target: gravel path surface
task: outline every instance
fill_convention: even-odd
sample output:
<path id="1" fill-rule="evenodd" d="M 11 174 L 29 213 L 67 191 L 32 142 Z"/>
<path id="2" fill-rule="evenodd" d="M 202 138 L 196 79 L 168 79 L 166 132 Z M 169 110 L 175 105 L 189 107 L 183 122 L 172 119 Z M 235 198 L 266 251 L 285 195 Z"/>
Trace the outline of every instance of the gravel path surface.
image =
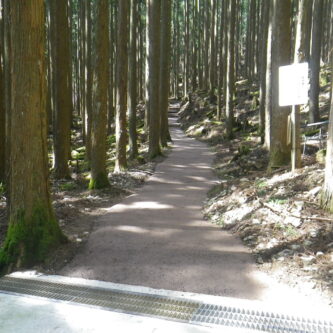
<path id="1" fill-rule="evenodd" d="M 216 181 L 210 166 L 215 156 L 206 145 L 185 136 L 178 126 L 175 118 L 171 118 L 170 123 L 174 142 L 172 151 L 167 159 L 158 165 L 155 173 L 137 193 L 127 198 L 121 203 L 107 209 L 107 214 L 97 219 L 95 227 L 82 251 L 66 266 L 58 273 L 62 275 L 107 281 L 118 283 L 165 289 L 270 301 L 274 304 L 288 300 L 289 305 L 294 306 L 292 299 L 299 304 L 309 303 L 309 307 L 313 309 L 314 304 L 320 304 L 321 300 L 298 295 L 293 296 L 291 288 L 279 285 L 275 281 L 259 272 L 248 249 L 242 245 L 241 241 L 232 235 L 205 221 L 202 214 L 202 205 L 207 192 Z"/>

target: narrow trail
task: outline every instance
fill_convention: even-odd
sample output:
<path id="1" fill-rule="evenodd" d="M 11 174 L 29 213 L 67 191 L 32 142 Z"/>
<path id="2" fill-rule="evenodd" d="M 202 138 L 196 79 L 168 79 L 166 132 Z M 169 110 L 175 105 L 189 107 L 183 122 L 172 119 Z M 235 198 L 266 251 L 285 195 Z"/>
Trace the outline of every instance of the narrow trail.
<path id="1" fill-rule="evenodd" d="M 116 283 L 145 286 L 155 288 L 261 300 L 269 300 L 273 302 L 285 301 L 288 297 L 293 297 L 291 288 L 281 287 L 258 271 L 249 250 L 241 244 L 239 239 L 204 220 L 201 209 L 207 192 L 217 180 L 212 172 L 211 165 L 214 155 L 206 145 L 185 136 L 177 123 L 177 118 L 171 117 L 170 122 L 171 134 L 174 142 L 172 151 L 166 160 L 158 165 L 155 173 L 137 193 L 127 198 L 121 203 L 109 208 L 107 214 L 97 218 L 94 229 L 82 251 L 66 266 L 58 273 L 66 276 L 109 281 Z M 304 299 L 297 298 L 304 305 Z M 313 308 L 313 299 L 309 304 Z"/>

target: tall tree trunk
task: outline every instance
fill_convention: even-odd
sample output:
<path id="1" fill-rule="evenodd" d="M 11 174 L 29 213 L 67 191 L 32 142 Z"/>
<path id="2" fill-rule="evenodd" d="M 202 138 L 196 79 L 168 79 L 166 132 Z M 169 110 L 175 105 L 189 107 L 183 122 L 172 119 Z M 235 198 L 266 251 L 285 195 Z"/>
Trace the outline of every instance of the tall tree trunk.
<path id="1" fill-rule="evenodd" d="M 215 57 L 216 51 L 216 9 L 217 3 L 216 5 L 216 0 L 211 0 L 211 15 L 210 46 L 210 76 L 209 74 L 210 80 L 210 96 L 212 99 L 215 93 L 216 83 L 216 74 L 215 76 L 216 68 L 216 55 Z"/>
<path id="2" fill-rule="evenodd" d="M 115 2 L 110 2 L 109 6 L 110 16 L 110 52 L 109 56 L 110 60 L 109 69 L 109 77 L 108 102 L 108 134 L 111 134 L 114 123 L 115 114 L 114 99 L 115 81 L 114 77 L 115 59 L 115 30 L 114 26 L 115 18 L 114 11 L 115 13 Z"/>
<path id="3" fill-rule="evenodd" d="M 288 117 L 290 113 L 290 107 L 279 107 L 279 86 L 278 77 L 279 67 L 290 64 L 291 52 L 291 0 L 274 0 L 272 4 L 271 30 L 268 38 L 269 44 L 267 56 L 268 57 L 267 66 L 267 80 L 266 111 L 265 134 L 265 143 L 270 153 L 269 162 L 269 169 L 282 166 L 289 162 L 291 153 L 290 144 L 287 140 L 288 122 Z"/>
<path id="4" fill-rule="evenodd" d="M 208 91 L 209 87 L 209 77 L 210 69 L 209 64 L 210 44 L 210 36 L 211 20 L 210 1 L 208 0 L 204 2 L 205 10 L 204 9 L 205 19 L 204 38 L 205 42 L 204 55 L 204 76 L 203 80 L 204 90 Z"/>
<path id="5" fill-rule="evenodd" d="M 259 119 L 259 131 L 261 138 L 261 143 L 264 143 L 265 127 L 265 112 L 266 90 L 266 77 L 267 55 L 267 47 L 268 29 L 270 6 L 270 1 L 262 1 L 262 23 L 261 30 L 262 28 L 261 41 L 260 67 L 259 73 L 260 75 L 260 84 Z"/>
<path id="6" fill-rule="evenodd" d="M 326 160 L 325 173 L 325 177 L 323 189 L 321 195 L 321 206 L 333 213 L 333 99 L 331 98 L 330 112 L 329 117 L 328 135 L 327 144 Z M 333 90 L 333 79 L 331 82 L 331 93 Z M 333 72 L 333 62 L 331 62 L 331 68 Z"/>
<path id="7" fill-rule="evenodd" d="M 27 266 L 44 259 L 50 250 L 56 246 L 64 239 L 55 218 L 51 205 L 48 183 L 48 169 L 46 117 L 45 46 L 45 13 L 43 0 L 20 0 L 11 2 L 10 14 L 11 18 L 11 38 L 12 52 L 11 71 L 12 75 L 11 116 L 11 143 L 10 162 L 11 174 L 10 187 L 9 227 L 5 241 L 0 253 L 0 271 L 8 271 Z"/>
<path id="8" fill-rule="evenodd" d="M 5 178 L 7 185 L 7 189 L 6 194 L 8 202 L 7 208 L 10 204 L 10 183 L 9 185 L 11 169 L 9 163 L 9 157 L 11 142 L 11 81 L 11 61 L 12 57 L 11 48 L 11 22 L 10 11 L 11 1 L 4 1 L 3 4 L 3 37 L 3 43 L 4 49 L 3 56 L 4 92 L 5 116 L 6 123 L 5 121 L 6 130 L 5 128 L 6 137 L 5 148 L 6 146 L 5 155 Z"/>
<path id="9" fill-rule="evenodd" d="M 312 26 L 313 26 L 311 47 L 310 66 L 310 90 L 309 113 L 309 119 L 311 123 L 319 121 L 320 117 L 319 110 L 319 103 L 320 81 L 319 77 L 320 73 L 321 46 L 322 36 L 322 27 L 323 5 L 323 0 L 314 0 L 313 11 L 313 21 Z"/>
<path id="10" fill-rule="evenodd" d="M 109 184 L 106 168 L 106 158 L 107 116 L 108 87 L 109 79 L 109 17 L 108 0 L 97 0 L 97 4 L 96 37 L 95 41 L 96 45 L 96 53 L 94 77 L 92 124 L 91 139 L 91 177 L 89 187 L 89 189 L 100 189 L 108 186 Z"/>
<path id="11" fill-rule="evenodd" d="M 86 66 L 86 43 L 87 39 L 86 32 L 86 6 L 84 1 L 80 1 L 80 9 L 79 13 L 80 23 L 80 80 L 79 78 L 80 84 L 80 96 L 81 110 L 82 126 L 82 130 L 83 142 L 86 143 L 86 111 L 87 113 L 86 106 Z"/>
<path id="12" fill-rule="evenodd" d="M 222 99 L 222 93 L 223 85 L 224 71 L 223 71 L 225 60 L 223 56 L 224 48 L 224 41 L 225 17 L 226 3 L 228 3 L 224 0 L 222 3 L 221 8 L 220 20 L 219 25 L 220 29 L 219 30 L 219 49 L 218 53 L 219 53 L 218 79 L 217 100 L 217 114 L 216 116 L 217 120 L 220 120 L 222 115 L 222 110 L 223 106 Z"/>
<path id="13" fill-rule="evenodd" d="M 147 134 L 149 130 L 150 116 L 150 107 L 149 105 L 150 101 L 149 99 L 150 97 L 148 84 L 149 80 L 149 59 L 150 55 L 149 40 L 149 33 L 150 17 L 149 10 L 150 12 L 149 0 L 146 0 L 146 16 L 145 43 L 146 52 L 145 65 L 145 127 L 145 131 Z"/>
<path id="14" fill-rule="evenodd" d="M 170 80 L 170 65 L 171 43 L 171 16 L 172 0 L 165 0 L 162 2 L 161 15 L 162 20 L 161 23 L 161 42 L 160 77 L 159 93 L 160 95 L 160 103 L 161 121 L 160 140 L 163 147 L 167 146 L 167 142 L 172 139 L 169 132 L 168 121 L 169 92 Z"/>
<path id="15" fill-rule="evenodd" d="M 119 0 L 118 4 L 119 8 L 118 21 L 118 31 L 117 35 L 122 37 L 117 39 L 117 51 L 116 55 L 117 71 L 116 79 L 117 89 L 117 98 L 116 121 L 116 162 L 115 171 L 118 172 L 125 170 L 127 167 L 126 147 L 127 143 L 127 121 L 126 117 L 127 107 L 128 74 L 128 50 L 129 28 L 129 0 Z"/>
<path id="16" fill-rule="evenodd" d="M 52 6 L 54 6 L 55 34 L 56 35 L 55 48 L 55 108 L 53 125 L 54 153 L 54 172 L 55 178 L 59 179 L 70 178 L 70 173 L 68 165 L 68 161 L 70 156 L 71 134 L 71 124 L 72 106 L 71 85 L 70 46 L 70 34 L 68 20 L 68 13 L 67 0 L 52 0 Z"/>
<path id="17" fill-rule="evenodd" d="M 159 79 L 160 73 L 159 69 L 160 65 L 160 29 L 161 7 L 161 0 L 149 0 L 149 33 L 149 79 L 148 83 L 149 91 L 149 112 L 150 116 L 149 129 L 149 155 L 151 159 L 161 154 L 160 139 L 160 123 L 161 115 L 159 107 Z"/>
<path id="18" fill-rule="evenodd" d="M 85 117 L 86 131 L 85 129 L 86 134 L 86 138 L 85 142 L 86 146 L 86 157 L 89 162 L 91 158 L 91 128 L 92 120 L 91 122 L 92 114 L 92 83 L 93 79 L 92 60 L 92 30 L 93 26 L 92 23 L 92 19 L 91 0 L 85 0 L 86 28 L 86 67 L 85 71 L 86 79 L 86 110 Z"/>
<path id="19" fill-rule="evenodd" d="M 294 63 L 301 63 L 306 61 L 306 43 L 307 33 L 308 19 L 308 12 L 310 4 L 310 0 L 299 0 L 298 13 L 296 29 L 295 43 L 294 58 Z M 301 153 L 300 130 L 300 106 L 297 105 L 292 107 L 291 121 L 292 125 L 292 170 L 294 170 L 301 167 Z"/>
<path id="20" fill-rule="evenodd" d="M 131 159 L 135 159 L 138 154 L 137 135 L 137 131 L 136 127 L 137 123 L 136 117 L 137 97 L 137 83 L 138 79 L 137 74 L 137 39 L 138 17 L 138 5 L 136 0 L 131 0 L 131 20 L 130 27 L 131 25 L 130 38 L 130 46 L 129 69 L 130 67 L 129 76 L 129 134 L 130 156 Z"/>
<path id="21" fill-rule="evenodd" d="M 6 114 L 4 98 L 5 97 L 4 88 L 4 81 L 3 68 L 0 62 L 0 183 L 4 183 L 5 181 L 6 159 Z M 4 52 L 3 44 L 3 40 L 4 39 L 0 38 L 0 58 L 3 58 L 3 50 Z M 1 19 L 1 27 L 3 23 L 2 20 L 4 19 Z"/>
<path id="22" fill-rule="evenodd" d="M 235 89 L 234 91 L 235 81 L 235 58 L 234 54 L 235 50 L 234 45 L 235 23 L 236 15 L 235 0 L 229 0 L 229 8 L 228 37 L 227 63 L 226 89 L 226 135 L 230 140 L 233 136 L 234 111 L 233 113 L 234 104 L 233 100 Z"/>
<path id="23" fill-rule="evenodd" d="M 192 71 L 192 76 L 191 80 L 192 90 L 196 91 L 198 87 L 198 83 L 197 79 L 199 67 L 198 64 L 198 57 L 199 49 L 198 51 L 199 46 L 200 32 L 198 28 L 199 26 L 199 21 L 198 19 L 199 15 L 198 10 L 199 12 L 199 0 L 193 0 L 193 28 L 194 38 L 192 44 L 192 62 L 193 66 Z"/>

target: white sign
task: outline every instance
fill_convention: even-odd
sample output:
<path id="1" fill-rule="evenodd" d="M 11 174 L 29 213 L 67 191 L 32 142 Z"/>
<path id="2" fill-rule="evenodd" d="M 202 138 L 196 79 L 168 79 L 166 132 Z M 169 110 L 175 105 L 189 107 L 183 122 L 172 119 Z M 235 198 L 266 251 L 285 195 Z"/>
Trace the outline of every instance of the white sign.
<path id="1" fill-rule="evenodd" d="M 301 63 L 287 66 L 281 66 L 279 69 L 279 106 L 285 106 L 307 104 L 309 99 L 308 95 L 309 87 L 309 68 L 308 63 Z"/>

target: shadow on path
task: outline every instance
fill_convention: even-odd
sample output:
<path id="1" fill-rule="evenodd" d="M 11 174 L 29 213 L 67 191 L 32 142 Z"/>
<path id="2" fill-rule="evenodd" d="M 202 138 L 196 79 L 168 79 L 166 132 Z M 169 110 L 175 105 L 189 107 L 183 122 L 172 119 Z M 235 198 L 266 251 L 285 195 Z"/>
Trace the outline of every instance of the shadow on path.
<path id="1" fill-rule="evenodd" d="M 108 281 L 119 283 L 145 286 L 173 290 L 256 299 L 263 287 L 261 283 L 254 280 L 251 275 L 256 268 L 250 253 L 235 237 L 204 221 L 201 210 L 207 192 L 216 180 L 210 167 L 214 156 L 207 146 L 193 139 L 186 137 L 177 125 L 175 118 L 170 118 L 170 126 L 174 143 L 170 156 L 162 163 L 158 165 L 155 173 L 138 193 L 125 199 L 122 203 L 106 209 L 106 214 L 97 219 L 95 228 L 83 250 L 59 273 L 63 275 Z"/>

